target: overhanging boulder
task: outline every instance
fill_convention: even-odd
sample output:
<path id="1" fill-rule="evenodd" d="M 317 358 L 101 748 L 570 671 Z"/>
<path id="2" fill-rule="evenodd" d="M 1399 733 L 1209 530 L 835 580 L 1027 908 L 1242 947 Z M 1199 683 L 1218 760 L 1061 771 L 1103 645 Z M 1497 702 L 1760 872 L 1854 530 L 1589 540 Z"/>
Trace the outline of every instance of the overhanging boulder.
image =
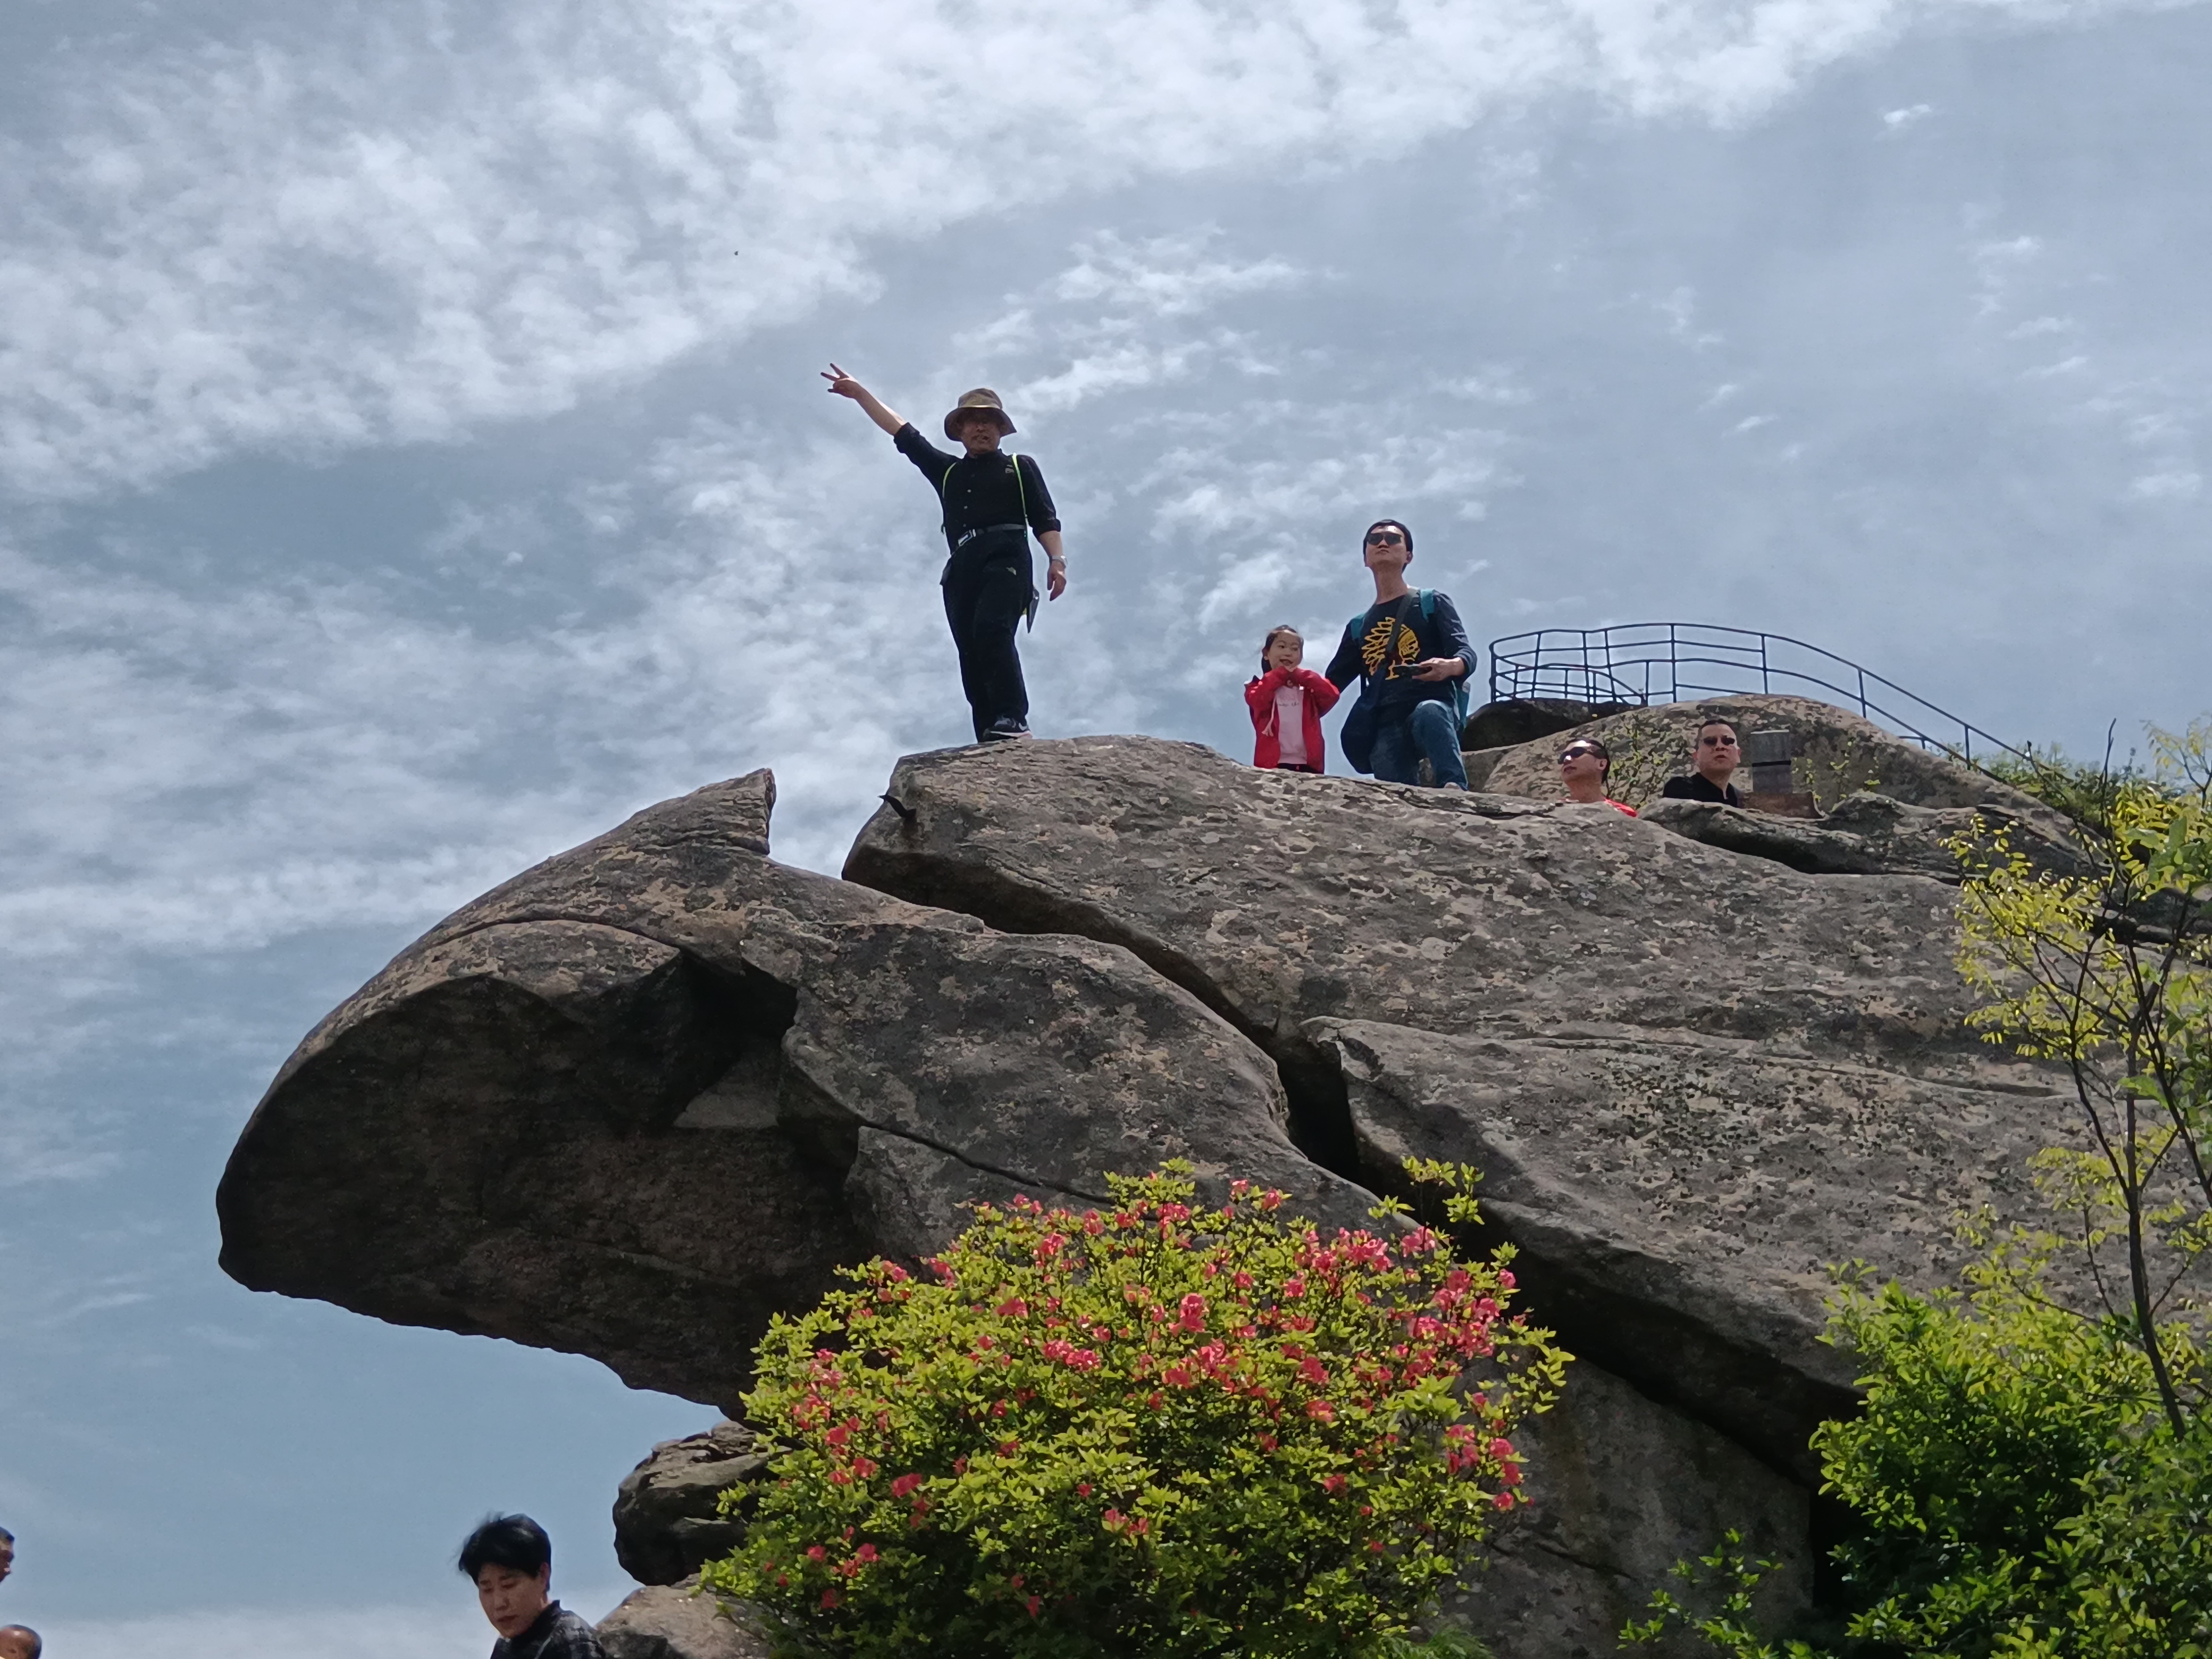
<path id="1" fill-rule="evenodd" d="M 1268 1058 L 1187 994 L 1111 943 L 1017 936 L 771 861 L 763 850 L 773 782 L 762 772 L 658 806 L 507 883 L 433 929 L 313 1030 L 273 1082 L 236 1146 L 218 1193 L 225 1270 L 249 1287 L 319 1297 L 393 1322 L 491 1334 L 597 1357 L 628 1381 L 734 1409 L 754 1346 L 772 1314 L 817 1300 L 839 1267 L 881 1250 L 910 1256 L 939 1248 L 963 1219 L 962 1203 L 1015 1193 L 1103 1199 L 1105 1176 L 1187 1156 L 1209 1180 L 1243 1176 L 1283 1187 L 1310 1212 L 1356 1224 L 1370 1196 L 1298 1155 L 1285 1134 L 1286 1101 Z"/>

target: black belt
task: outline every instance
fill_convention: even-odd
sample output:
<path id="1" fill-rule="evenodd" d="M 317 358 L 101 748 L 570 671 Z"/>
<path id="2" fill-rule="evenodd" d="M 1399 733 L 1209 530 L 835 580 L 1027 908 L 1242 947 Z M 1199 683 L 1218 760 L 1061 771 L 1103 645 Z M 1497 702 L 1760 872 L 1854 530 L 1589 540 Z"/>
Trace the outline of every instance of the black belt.
<path id="1" fill-rule="evenodd" d="M 1026 524 L 1018 522 L 992 525 L 969 529 L 960 535 L 951 544 L 957 550 L 981 536 L 996 532 L 1012 531 L 1026 535 L 1029 527 Z"/>

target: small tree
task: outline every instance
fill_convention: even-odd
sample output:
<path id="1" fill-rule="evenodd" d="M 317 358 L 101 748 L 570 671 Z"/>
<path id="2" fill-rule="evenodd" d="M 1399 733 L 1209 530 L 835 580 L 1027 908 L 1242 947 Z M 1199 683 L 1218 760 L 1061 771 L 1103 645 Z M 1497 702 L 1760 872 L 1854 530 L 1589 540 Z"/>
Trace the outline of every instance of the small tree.
<path id="1" fill-rule="evenodd" d="M 1283 1195 L 1236 1182 L 1221 1208 L 1200 1206 L 1186 1164 L 1145 1178 L 1113 1178 L 1108 1210 L 987 1206 L 919 1280 L 883 1260 L 859 1268 L 812 1313 L 776 1320 L 762 1345 L 748 1417 L 783 1446 L 743 1547 L 705 1580 L 766 1610 L 787 1650 L 859 1656 L 1371 1655 L 1391 1648 L 1519 1493 L 1522 1462 L 1508 1437 L 1524 1414 L 1549 1406 L 1567 1357 L 1514 1313 L 1510 1251 L 1462 1263 L 1443 1233 L 1413 1225 L 1389 1236 L 1320 1230 L 1282 1213 Z M 1455 1189 L 1451 1219 L 1474 1219 L 1474 1201 Z"/>
<path id="2" fill-rule="evenodd" d="M 2093 787 L 2070 772 L 2046 781 L 2075 812 L 2092 869 L 2078 876 L 2038 873 L 1998 836 L 1991 847 L 1959 846 L 1969 872 L 1962 891 L 1960 971 L 1985 1000 L 1969 1019 L 1991 1042 L 2065 1066 L 2091 1142 L 2087 1150 L 2049 1149 L 2037 1161 L 2047 1192 L 2077 1216 L 2100 1288 L 2128 1313 L 2171 1425 L 2179 1432 L 2188 1411 L 2157 1332 L 2178 1285 L 2212 1240 L 2212 721 L 2200 720 L 2182 735 L 2153 732 L 2154 766 L 2147 774 L 2106 769 Z M 2102 1269 L 2106 1249 L 2117 1243 L 2124 1268 L 2109 1278 Z"/>

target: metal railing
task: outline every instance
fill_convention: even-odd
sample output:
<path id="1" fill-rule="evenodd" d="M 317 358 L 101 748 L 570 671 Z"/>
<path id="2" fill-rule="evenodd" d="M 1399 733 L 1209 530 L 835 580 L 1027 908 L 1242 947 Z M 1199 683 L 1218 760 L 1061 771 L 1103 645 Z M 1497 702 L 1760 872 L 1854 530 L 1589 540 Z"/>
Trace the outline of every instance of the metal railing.
<path id="1" fill-rule="evenodd" d="M 1927 748 L 1974 763 L 1978 746 L 1985 757 L 1997 751 L 2026 759 L 2020 750 L 1854 662 L 1791 637 L 1701 623 L 1649 622 L 1590 629 L 1547 629 L 1491 641 L 1490 695 L 1493 702 L 1552 698 L 1578 702 L 1648 705 L 1720 696 L 1803 692 L 1850 708 Z"/>

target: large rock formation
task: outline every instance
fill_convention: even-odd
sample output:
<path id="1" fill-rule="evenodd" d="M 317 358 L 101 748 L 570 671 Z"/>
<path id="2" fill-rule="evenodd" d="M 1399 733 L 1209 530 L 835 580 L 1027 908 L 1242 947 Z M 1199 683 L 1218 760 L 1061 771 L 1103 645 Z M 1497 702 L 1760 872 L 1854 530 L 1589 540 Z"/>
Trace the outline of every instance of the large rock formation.
<path id="1" fill-rule="evenodd" d="M 613 1509 L 616 1553 L 623 1570 L 643 1584 L 675 1584 L 696 1575 L 708 1561 L 727 1555 L 743 1538 L 743 1516 L 723 1513 L 722 1494 L 734 1490 L 753 1491 L 766 1474 L 769 1449 L 744 1424 L 725 1419 L 708 1430 L 658 1444 L 619 1486 Z"/>
<path id="2" fill-rule="evenodd" d="M 986 1191 L 1103 1196 L 1103 1173 L 1188 1155 L 1204 1170 L 1274 1182 L 1325 1214 L 1355 1220 L 1370 1200 L 1291 1146 L 1283 1091 L 1267 1058 L 1186 993 L 1111 943 L 1020 937 L 772 862 L 761 849 L 773 787 L 764 772 L 665 804 L 514 878 L 438 925 L 313 1030 L 277 1076 L 239 1139 L 218 1193 L 225 1270 L 250 1287 L 320 1297 L 386 1320 L 490 1334 L 593 1355 L 629 1382 L 735 1408 L 751 1352 L 772 1311 L 811 1304 L 844 1264 L 878 1251 L 918 1255 L 950 1236 L 962 1202 Z"/>
<path id="3" fill-rule="evenodd" d="M 1930 869 L 1921 873 L 1809 873 L 1774 854 L 1594 809 L 1252 770 L 1192 744 L 1101 737 L 908 758 L 837 881 L 778 866 L 764 854 L 771 786 L 761 774 L 665 804 L 507 884 L 441 924 L 309 1035 L 252 1116 L 222 1183 L 225 1267 L 246 1282 L 399 1319 L 592 1353 L 632 1381 L 731 1408 L 768 1313 L 807 1302 L 860 1255 L 927 1253 L 958 1226 L 962 1201 L 1019 1190 L 1084 1196 L 1170 1156 L 1281 1186 L 1325 1223 L 1355 1224 L 1410 1154 L 1480 1164 L 1491 1235 L 1516 1246 L 1529 1304 L 1581 1358 L 1562 1407 L 1530 1428 L 1535 1507 L 1511 1529 L 1457 1610 L 1508 1659 L 1603 1653 L 1668 1564 L 1736 1525 L 1789 1567 L 1771 1589 L 1785 1609 L 1809 1584 L 1810 1428 L 1850 1402 L 1851 1360 L 1819 1342 L 1827 1264 L 1857 1258 L 1923 1284 L 1956 1267 L 1948 1222 L 1964 1206 L 2026 1211 L 2025 1157 L 2072 1128 L 2046 1075 L 2006 1061 L 1962 1032 L 1948 873 L 1893 827 L 1887 860 L 1823 867 Z M 662 1447 L 625 1488 L 639 1572 L 662 1578 L 696 1566 L 720 1444 Z"/>
<path id="4" fill-rule="evenodd" d="M 2026 1157 L 2070 1133 L 2069 1111 L 2043 1074 L 2002 1061 L 1962 1029 L 1950 888 L 1920 876 L 1814 876 L 1696 842 L 1611 811 L 1246 769 L 1197 746 L 1107 737 L 1025 746 L 1008 757 L 949 751 L 907 758 L 847 862 L 848 878 L 1011 929 L 1079 933 L 1121 944 L 1218 1011 L 1274 1057 L 1292 1097 L 1293 1133 L 1313 1156 L 1380 1190 L 1395 1188 L 1404 1156 L 1459 1158 L 1484 1167 L 1492 1225 L 1524 1252 L 1524 1282 L 1573 1348 L 1802 1479 L 1814 1424 L 1848 1403 L 1851 1361 L 1820 1341 L 1826 1263 L 1863 1259 L 1926 1283 L 1956 1266 L 1948 1222 L 1960 1206 L 2027 1207 Z"/>

